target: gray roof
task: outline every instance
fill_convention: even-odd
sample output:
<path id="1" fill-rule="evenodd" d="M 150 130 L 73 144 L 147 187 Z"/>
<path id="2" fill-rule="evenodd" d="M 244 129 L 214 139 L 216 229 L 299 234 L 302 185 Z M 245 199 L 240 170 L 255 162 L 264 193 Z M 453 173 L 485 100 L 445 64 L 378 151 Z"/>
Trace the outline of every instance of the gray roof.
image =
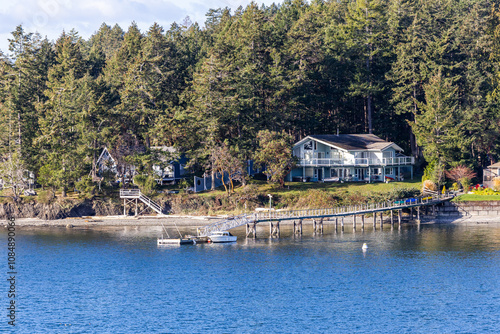
<path id="1" fill-rule="evenodd" d="M 175 153 L 178 151 L 172 146 L 151 146 L 151 149 L 156 150 L 162 151 L 165 152 Z"/>
<path id="2" fill-rule="evenodd" d="M 489 166 L 486 167 L 488 168 L 500 168 L 500 162 L 493 164 Z"/>
<path id="3" fill-rule="evenodd" d="M 398 146 L 391 142 L 386 141 L 373 134 L 342 134 L 338 135 L 311 135 L 307 137 L 309 137 L 343 149 L 351 151 L 360 150 L 382 150 L 388 147 L 388 146 L 395 145 L 398 149 L 402 149 L 398 147 Z"/>

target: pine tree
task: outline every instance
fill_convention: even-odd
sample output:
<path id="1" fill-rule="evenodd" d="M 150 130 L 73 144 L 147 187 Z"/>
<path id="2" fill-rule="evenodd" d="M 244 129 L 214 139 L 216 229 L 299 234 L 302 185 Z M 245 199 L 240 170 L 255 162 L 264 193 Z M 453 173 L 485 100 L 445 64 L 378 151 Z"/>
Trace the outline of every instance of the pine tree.
<path id="1" fill-rule="evenodd" d="M 68 188 L 89 171 L 91 162 L 91 142 L 85 140 L 85 135 L 88 131 L 88 111 L 92 102 L 91 90 L 89 86 L 90 76 L 85 73 L 86 69 L 81 50 L 81 44 L 74 34 L 68 35 L 64 33 L 57 41 L 55 46 L 57 63 L 49 71 L 48 88 L 46 92 L 47 101 L 38 105 L 38 111 L 42 115 L 39 121 L 40 135 L 37 139 L 38 146 L 43 155 L 43 165 L 40 169 L 39 181 L 43 184 L 55 188 L 62 188 L 64 198 Z"/>
<path id="2" fill-rule="evenodd" d="M 447 165 L 457 162 L 462 162 L 464 149 L 469 141 L 464 135 L 463 123 L 457 98 L 457 89 L 452 78 L 444 77 L 441 71 L 438 71 L 424 87 L 425 95 L 425 102 L 420 102 L 419 107 L 421 114 L 417 115 L 412 127 L 417 139 L 417 143 L 424 148 L 424 155 L 427 161 Z"/>

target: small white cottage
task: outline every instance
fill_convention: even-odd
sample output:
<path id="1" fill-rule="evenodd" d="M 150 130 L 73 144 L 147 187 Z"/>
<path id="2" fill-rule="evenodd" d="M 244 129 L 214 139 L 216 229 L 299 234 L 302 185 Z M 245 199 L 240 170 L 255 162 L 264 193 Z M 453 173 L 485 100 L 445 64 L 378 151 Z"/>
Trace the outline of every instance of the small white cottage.
<path id="1" fill-rule="evenodd" d="M 339 135 L 310 135 L 295 144 L 293 148 L 293 154 L 299 159 L 298 166 L 288 176 L 288 181 L 357 181 L 364 182 L 398 180 L 402 180 L 406 173 L 413 179 L 413 170 L 414 158 L 402 155 L 403 149 L 394 143 L 386 141 L 373 134 L 343 134 Z"/>
<path id="2" fill-rule="evenodd" d="M 485 169 L 483 169 L 483 186 L 490 188 L 493 187 L 493 179 L 500 176 L 500 163 L 496 163 L 489 166 Z"/>

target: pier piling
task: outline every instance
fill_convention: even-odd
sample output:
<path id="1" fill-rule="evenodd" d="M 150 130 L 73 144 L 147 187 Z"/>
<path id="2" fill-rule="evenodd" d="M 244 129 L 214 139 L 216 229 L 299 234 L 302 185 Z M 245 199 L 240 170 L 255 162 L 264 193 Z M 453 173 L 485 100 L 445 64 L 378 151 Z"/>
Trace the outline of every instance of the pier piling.
<path id="1" fill-rule="evenodd" d="M 294 234 L 300 234 L 301 236 L 302 232 L 302 219 L 299 219 L 298 223 L 295 223 L 295 220 L 294 223 Z"/>

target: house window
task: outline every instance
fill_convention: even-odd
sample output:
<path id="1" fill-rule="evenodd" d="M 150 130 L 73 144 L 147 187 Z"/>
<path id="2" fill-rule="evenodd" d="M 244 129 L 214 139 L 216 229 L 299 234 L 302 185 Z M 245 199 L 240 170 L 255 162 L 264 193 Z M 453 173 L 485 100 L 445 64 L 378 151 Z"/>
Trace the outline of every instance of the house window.
<path id="1" fill-rule="evenodd" d="M 385 168 L 385 174 L 388 175 L 393 175 L 394 173 L 394 169 L 392 168 Z"/>
<path id="2" fill-rule="evenodd" d="M 337 177 L 338 175 L 337 170 L 332 168 L 330 172 L 331 173 L 331 177 Z"/>
<path id="3" fill-rule="evenodd" d="M 314 178 L 318 180 L 319 182 L 319 180 L 323 180 L 323 169 L 321 168 L 315 168 L 314 171 Z"/>
<path id="4" fill-rule="evenodd" d="M 313 150 L 313 142 L 312 140 L 310 141 L 305 143 L 304 146 L 304 150 Z"/>
<path id="5" fill-rule="evenodd" d="M 331 158 L 335 160 L 341 160 L 341 155 L 339 151 L 337 150 L 331 150 Z"/>
<path id="6" fill-rule="evenodd" d="M 355 171 L 355 176 L 359 181 L 363 181 L 365 178 L 365 169 L 361 168 L 356 168 Z"/>

